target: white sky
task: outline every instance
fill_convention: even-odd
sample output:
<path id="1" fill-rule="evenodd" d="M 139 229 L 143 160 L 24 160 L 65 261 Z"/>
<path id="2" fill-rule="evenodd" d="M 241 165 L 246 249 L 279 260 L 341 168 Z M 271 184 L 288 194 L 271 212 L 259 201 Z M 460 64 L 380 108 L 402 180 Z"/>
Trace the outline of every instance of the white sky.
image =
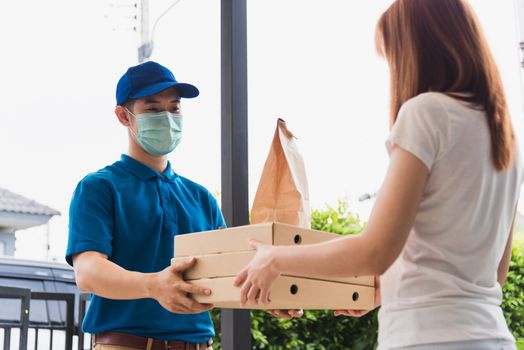
<path id="1" fill-rule="evenodd" d="M 0 42 L 2 49 L 0 60 L 0 94 L 2 98 L 0 120 L 0 186 L 60 210 L 63 216 L 51 219 L 51 258 L 63 260 L 67 237 L 68 206 L 75 186 L 82 177 L 117 160 L 126 149 L 126 132 L 113 115 L 116 82 L 129 66 L 137 63 L 138 34 L 133 30 L 134 1 L 0 0 Z M 363 193 L 377 191 L 388 163 L 383 141 L 387 136 L 388 100 L 388 72 L 386 63 L 376 55 L 374 48 L 374 32 L 376 21 L 392 0 L 355 1 L 339 0 L 248 0 L 249 138 L 250 202 L 253 198 L 278 117 L 285 118 L 290 129 L 299 137 L 299 146 L 305 159 L 309 178 L 312 207 L 319 208 L 345 197 L 353 204 L 353 209 L 367 217 L 371 203 L 359 204 L 356 199 Z M 184 141 L 170 157 L 175 171 L 204 185 L 212 192 L 220 191 L 220 0 L 183 0 L 159 22 L 155 37 L 155 50 L 151 58 L 171 68 L 178 80 L 194 83 L 202 90 L 199 98 L 182 102 L 185 119 Z M 524 127 L 517 33 L 513 1 L 470 1 L 477 11 L 500 68 L 518 135 L 522 138 Z M 45 259 L 45 226 L 17 232 L 17 257 Z M 151 22 L 173 1 L 151 0 Z"/>

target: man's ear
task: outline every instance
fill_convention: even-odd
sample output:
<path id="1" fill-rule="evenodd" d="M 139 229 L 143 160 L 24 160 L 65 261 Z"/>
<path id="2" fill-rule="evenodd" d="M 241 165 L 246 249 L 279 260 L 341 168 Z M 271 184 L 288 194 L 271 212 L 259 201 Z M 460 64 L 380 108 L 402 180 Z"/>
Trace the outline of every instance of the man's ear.
<path id="1" fill-rule="evenodd" d="M 130 121 L 129 114 L 124 107 L 123 107 L 119 105 L 115 109 L 115 114 L 117 117 L 120 123 L 125 126 L 128 127 L 130 126 Z"/>

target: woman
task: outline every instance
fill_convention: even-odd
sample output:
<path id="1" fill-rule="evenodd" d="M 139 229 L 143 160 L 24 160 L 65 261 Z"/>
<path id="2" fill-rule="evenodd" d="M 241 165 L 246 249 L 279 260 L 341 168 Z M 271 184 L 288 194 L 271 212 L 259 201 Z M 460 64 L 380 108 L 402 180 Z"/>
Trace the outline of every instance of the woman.
<path id="1" fill-rule="evenodd" d="M 379 315 L 379 349 L 515 349 L 514 339 L 508 329 L 500 306 L 502 297 L 501 288 L 507 275 L 511 246 L 511 234 L 520 186 L 524 176 L 499 73 L 472 9 L 465 0 L 397 0 L 382 16 L 377 25 L 377 49 L 389 62 L 391 77 L 391 132 L 386 144 L 390 157 L 389 168 L 364 234 L 315 245 L 292 247 L 275 247 L 252 242 L 258 253 L 237 277 L 235 284 L 241 287 L 241 303 L 268 303 L 271 285 L 281 273 L 297 275 L 307 272 L 326 277 L 368 275 L 380 276 L 382 305 Z M 340 311 L 335 314 L 360 315 L 355 311 Z"/>

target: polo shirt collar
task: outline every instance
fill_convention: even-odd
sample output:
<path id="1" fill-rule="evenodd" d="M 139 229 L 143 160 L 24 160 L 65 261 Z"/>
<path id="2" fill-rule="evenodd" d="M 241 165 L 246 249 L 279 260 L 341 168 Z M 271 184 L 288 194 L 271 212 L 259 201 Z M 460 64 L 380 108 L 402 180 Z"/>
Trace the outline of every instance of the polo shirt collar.
<path id="1" fill-rule="evenodd" d="M 174 181 L 178 176 L 173 170 L 169 161 L 168 161 L 166 169 L 162 174 L 163 176 L 169 180 Z"/>
<path id="2" fill-rule="evenodd" d="M 156 177 L 160 176 L 172 181 L 176 179 L 177 175 L 172 169 L 169 161 L 168 161 L 166 170 L 161 174 L 155 170 L 124 154 L 122 154 L 120 162 L 116 163 L 122 168 L 126 170 L 142 180 L 147 180 Z"/>

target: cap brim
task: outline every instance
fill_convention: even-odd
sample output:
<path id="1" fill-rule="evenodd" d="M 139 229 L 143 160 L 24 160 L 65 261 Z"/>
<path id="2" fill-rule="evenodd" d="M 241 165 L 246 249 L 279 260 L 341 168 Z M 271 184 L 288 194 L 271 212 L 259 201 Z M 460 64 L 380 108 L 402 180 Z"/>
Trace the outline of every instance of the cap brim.
<path id="1" fill-rule="evenodd" d="M 181 98 L 193 98 L 199 96 L 199 90 L 193 85 L 187 83 L 183 83 L 177 82 L 176 83 L 170 82 L 163 82 L 148 86 L 138 91 L 134 94 L 127 98 L 140 98 L 154 95 L 159 93 L 169 88 L 174 87 L 178 93 Z"/>

